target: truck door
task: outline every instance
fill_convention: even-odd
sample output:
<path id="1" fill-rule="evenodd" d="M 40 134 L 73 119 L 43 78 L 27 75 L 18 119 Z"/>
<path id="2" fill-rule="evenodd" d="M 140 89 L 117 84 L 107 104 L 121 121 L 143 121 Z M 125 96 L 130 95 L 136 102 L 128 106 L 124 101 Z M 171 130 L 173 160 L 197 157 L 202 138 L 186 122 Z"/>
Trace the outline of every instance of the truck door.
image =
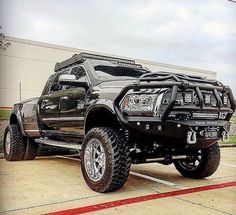
<path id="1" fill-rule="evenodd" d="M 84 135 L 84 118 L 86 109 L 85 108 L 85 103 L 86 89 L 81 87 L 70 86 L 66 86 L 66 89 L 61 93 L 59 102 L 60 110 L 61 130 L 64 131 L 71 132 L 75 132 L 80 135 Z M 80 81 L 88 82 L 88 80 L 85 69 L 83 66 L 77 66 L 73 68 L 72 67 L 70 74 L 71 74 L 75 75 L 77 80 L 82 80 Z"/>
<path id="2" fill-rule="evenodd" d="M 58 72 L 50 77 L 40 98 L 38 103 L 39 111 L 39 118 L 41 126 L 40 125 L 41 129 L 53 130 L 57 128 L 60 124 L 59 113 L 59 102 L 63 86 L 58 83 L 59 77 L 60 75 L 68 73 L 68 69 L 67 71 Z"/>

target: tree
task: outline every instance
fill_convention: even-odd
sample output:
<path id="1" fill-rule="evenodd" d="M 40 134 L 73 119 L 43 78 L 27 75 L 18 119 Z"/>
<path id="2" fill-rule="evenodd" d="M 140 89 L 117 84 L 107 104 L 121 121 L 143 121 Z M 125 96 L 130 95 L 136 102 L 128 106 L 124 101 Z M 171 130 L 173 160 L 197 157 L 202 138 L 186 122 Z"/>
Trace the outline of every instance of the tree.
<path id="1" fill-rule="evenodd" d="M 5 39 L 5 35 L 2 31 L 2 27 L 0 25 L 0 50 L 3 50 L 4 51 L 11 45 L 10 42 L 6 42 Z"/>

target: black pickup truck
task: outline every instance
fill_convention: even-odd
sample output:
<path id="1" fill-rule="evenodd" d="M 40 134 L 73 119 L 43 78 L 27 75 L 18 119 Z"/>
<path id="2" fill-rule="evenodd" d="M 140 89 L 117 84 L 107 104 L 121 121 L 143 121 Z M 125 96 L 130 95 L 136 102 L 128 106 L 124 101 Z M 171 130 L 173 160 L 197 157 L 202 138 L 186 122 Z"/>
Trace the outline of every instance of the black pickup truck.
<path id="1" fill-rule="evenodd" d="M 43 144 L 74 149 L 78 150 L 81 158 L 81 167 L 84 178 L 89 187 L 98 192 L 105 192 L 117 190 L 124 185 L 129 174 L 131 164 L 158 162 L 164 165 L 174 164 L 176 168 L 183 176 L 193 178 L 203 178 L 212 175 L 218 168 L 220 161 L 220 151 L 217 140 L 228 138 L 230 126 L 229 122 L 235 109 L 235 103 L 231 90 L 216 80 L 209 80 L 203 77 L 165 72 L 152 72 L 131 60 L 87 53 L 81 53 L 73 56 L 69 59 L 55 65 L 55 72 L 50 76 L 40 97 L 15 104 L 4 137 L 4 154 L 7 161 L 25 160 L 33 160 L 38 154 L 38 144 Z"/>

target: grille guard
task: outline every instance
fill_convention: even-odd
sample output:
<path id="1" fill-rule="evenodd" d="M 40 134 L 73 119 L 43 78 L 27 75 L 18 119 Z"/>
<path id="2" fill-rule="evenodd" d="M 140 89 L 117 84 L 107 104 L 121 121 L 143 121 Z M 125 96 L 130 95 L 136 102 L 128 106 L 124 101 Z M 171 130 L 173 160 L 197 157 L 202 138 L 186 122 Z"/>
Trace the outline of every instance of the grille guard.
<path id="1" fill-rule="evenodd" d="M 141 89 L 167 88 L 173 89 L 172 90 L 170 101 L 161 117 L 162 122 L 166 121 L 170 113 L 175 110 L 182 111 L 201 111 L 218 113 L 221 112 L 226 112 L 228 113 L 225 120 L 229 121 L 233 114 L 235 110 L 235 103 L 233 95 L 231 89 L 218 81 L 214 80 L 209 80 L 205 78 L 198 76 L 189 76 L 182 74 L 176 74 L 164 72 L 158 72 L 154 73 L 148 73 L 143 75 L 132 84 L 126 86 L 119 94 L 114 101 L 114 109 L 118 117 L 122 124 L 126 125 L 130 124 L 122 112 L 120 108 L 120 103 L 123 98 L 129 90 L 139 91 Z M 180 107 L 174 107 L 177 96 L 178 89 L 184 90 L 189 89 L 193 89 L 196 93 L 199 100 L 199 107 L 188 107 L 184 106 Z M 217 107 L 205 107 L 204 102 L 203 96 L 201 90 L 207 90 L 212 91 L 217 101 Z M 218 92 L 220 92 L 228 96 L 231 108 L 226 108 L 222 106 L 222 101 Z"/>

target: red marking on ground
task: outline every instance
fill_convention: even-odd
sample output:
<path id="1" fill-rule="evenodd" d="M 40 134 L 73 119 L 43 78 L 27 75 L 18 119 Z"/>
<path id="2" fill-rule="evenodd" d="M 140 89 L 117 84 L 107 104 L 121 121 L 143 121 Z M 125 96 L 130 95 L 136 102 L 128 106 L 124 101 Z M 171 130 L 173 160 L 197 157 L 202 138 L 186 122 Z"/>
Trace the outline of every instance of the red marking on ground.
<path id="1" fill-rule="evenodd" d="M 141 202 L 158 199 L 176 196 L 184 195 L 199 192 L 217 189 L 229 187 L 234 186 L 236 186 L 236 181 L 231 181 L 233 182 L 229 182 L 211 185 L 204 186 L 185 189 L 173 191 L 162 193 L 148 195 L 130 198 L 119 200 L 92 205 L 83 207 L 65 210 L 56 212 L 48 213 L 46 214 L 51 215 L 75 215 L 80 214 L 97 211 L 110 208 L 127 205 L 136 203 Z"/>

